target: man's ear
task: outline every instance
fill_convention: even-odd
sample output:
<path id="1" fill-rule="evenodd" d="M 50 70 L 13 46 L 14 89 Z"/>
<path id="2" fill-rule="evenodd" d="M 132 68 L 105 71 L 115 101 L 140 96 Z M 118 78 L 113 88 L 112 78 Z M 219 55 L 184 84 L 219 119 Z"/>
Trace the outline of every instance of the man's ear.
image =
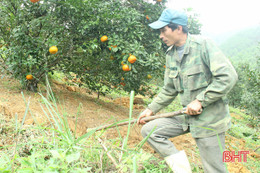
<path id="1" fill-rule="evenodd" d="M 177 27 L 178 31 L 182 31 L 183 29 L 184 28 L 180 25 L 178 25 L 178 29 Z"/>

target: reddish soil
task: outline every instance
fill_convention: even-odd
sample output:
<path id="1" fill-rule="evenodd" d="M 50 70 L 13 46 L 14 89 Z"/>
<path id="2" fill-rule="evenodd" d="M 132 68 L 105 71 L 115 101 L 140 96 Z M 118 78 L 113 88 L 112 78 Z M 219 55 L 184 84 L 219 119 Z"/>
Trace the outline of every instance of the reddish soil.
<path id="1" fill-rule="evenodd" d="M 56 82 L 52 84 L 52 88 L 59 101 L 58 107 L 60 112 L 67 115 L 71 129 L 75 130 L 75 122 L 77 118 L 77 135 L 81 135 L 85 133 L 88 128 L 92 128 L 128 118 L 129 110 L 129 97 L 122 97 L 115 99 L 107 97 L 102 97 L 98 100 L 96 94 L 88 94 L 87 90 L 75 87 L 69 87 L 63 84 Z M 12 79 L 5 77 L 0 81 L 0 114 L 3 114 L 7 120 L 14 119 L 16 113 L 21 121 L 26 109 L 26 105 L 23 99 L 19 83 Z M 25 91 L 23 91 L 26 101 L 29 102 L 30 112 L 26 118 L 25 124 L 35 124 L 31 112 L 39 123 L 45 123 L 47 118 L 45 116 L 41 107 L 42 99 L 40 95 L 36 93 Z M 178 149 L 184 149 L 190 158 L 190 162 L 200 166 L 201 168 L 201 164 L 197 153 L 196 144 L 190 134 L 189 134 L 174 138 L 174 142 Z M 143 139 L 140 133 L 141 126 L 134 125 L 133 129 L 130 134 L 129 145 L 134 146 L 140 142 Z M 233 145 L 242 150 L 246 150 L 244 141 L 228 136 L 227 139 L 227 147 L 231 150 Z M 246 173 L 250 172 L 243 164 L 235 162 L 237 163 L 228 164 L 228 168 L 231 173 Z M 133 117 L 136 118 L 145 107 L 142 97 L 137 97 L 134 104 Z M 118 133 L 114 128 L 107 131 L 107 138 L 114 138 L 120 135 Z M 119 127 L 121 136 L 127 135 L 127 126 Z M 153 153 L 159 157 L 146 143 L 143 147 L 145 151 Z M 41 86 L 40 88 L 44 94 L 45 93 L 44 86 Z M 255 154 L 254 158 L 259 159 L 259 155 Z M 6 145 L 6 143 L 0 141 L 0 145 Z M 79 110 L 80 104 L 82 109 Z"/>

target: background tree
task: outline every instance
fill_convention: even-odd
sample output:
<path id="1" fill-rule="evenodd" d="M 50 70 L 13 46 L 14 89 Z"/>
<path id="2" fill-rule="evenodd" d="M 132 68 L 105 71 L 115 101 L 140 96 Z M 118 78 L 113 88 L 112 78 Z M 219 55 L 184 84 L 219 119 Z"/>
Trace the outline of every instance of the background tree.
<path id="1" fill-rule="evenodd" d="M 259 70 L 260 62 L 260 44 L 258 47 L 258 54 L 255 55 L 256 62 L 255 60 L 254 63 L 240 63 L 240 64 L 236 66 L 236 70 L 238 73 L 239 79 L 236 85 L 231 91 L 228 96 L 230 101 L 230 105 L 246 110 L 246 112 L 252 115 L 253 124 L 257 125 L 260 119 L 260 68 Z"/>
<path id="2" fill-rule="evenodd" d="M 127 91 L 135 90 L 137 93 L 144 94 L 149 88 L 148 84 L 153 78 L 162 77 L 164 69 L 164 50 L 157 32 L 151 29 L 148 24 L 158 19 L 161 13 L 165 8 L 164 1 L 156 1 L 156 3 L 151 3 L 141 0 L 128 0 L 124 1 L 118 0 L 44 0 L 34 3 L 28 0 L 3 0 L 0 13 L 1 22 L 0 27 L 1 31 L 0 36 L 4 45 L 1 49 L 1 56 L 5 69 L 16 78 L 20 80 L 21 84 L 26 88 L 32 90 L 37 90 L 37 84 L 45 79 L 46 74 L 55 70 L 68 74 L 71 72 L 75 73 L 80 80 L 82 85 L 100 93 L 104 93 L 110 89 L 119 87 Z M 195 15 L 193 19 L 189 20 L 191 31 L 199 33 L 201 28 Z M 53 55 L 48 52 L 49 48 L 54 45 L 57 46 L 59 52 Z M 128 59 L 130 55 L 134 55 L 137 59 L 134 63 L 130 63 Z M 122 64 L 128 64 L 130 71 L 123 71 Z M 108 40 L 103 42 L 99 39 L 104 35 L 108 36 Z M 33 76 L 33 80 L 27 80 L 25 76 L 29 74 Z"/>
<path id="3" fill-rule="evenodd" d="M 56 66 L 62 61 L 69 58 L 72 52 L 71 40 L 73 40 L 74 35 L 70 32 L 69 25 L 69 20 L 64 20 L 67 13 L 62 15 L 61 14 L 62 9 L 67 9 L 69 14 L 72 10 L 69 4 L 62 1 L 42 1 L 34 3 L 28 0 L 10 0 L 12 1 L 3 0 L 1 3 L 1 38 L 6 46 L 2 49 L 1 54 L 2 59 L 6 65 L 8 72 L 12 74 L 15 78 L 19 79 L 23 86 L 30 90 L 36 90 L 38 82 L 42 81 L 46 73 L 51 72 L 56 69 Z M 48 50 L 52 45 L 57 45 L 59 51 L 56 55 L 51 55 Z M 25 76 L 29 74 L 33 76 L 33 80 L 26 80 Z"/>

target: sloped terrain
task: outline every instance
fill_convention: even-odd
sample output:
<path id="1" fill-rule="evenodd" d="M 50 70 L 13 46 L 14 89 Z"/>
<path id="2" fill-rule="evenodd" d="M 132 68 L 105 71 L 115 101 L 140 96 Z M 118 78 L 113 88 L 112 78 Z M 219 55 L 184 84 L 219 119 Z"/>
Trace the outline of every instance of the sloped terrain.
<path id="1" fill-rule="evenodd" d="M 88 94 L 87 90 L 85 89 L 75 87 L 71 88 L 62 83 L 54 82 L 52 85 L 52 89 L 58 101 L 57 104 L 59 112 L 67 116 L 69 126 L 74 132 L 75 128 L 75 124 L 77 124 L 76 133 L 79 136 L 84 134 L 88 128 L 91 128 L 129 118 L 128 117 L 129 111 L 129 97 L 119 97 L 114 99 L 110 97 L 102 97 L 98 100 L 96 93 Z M 43 108 L 42 97 L 37 93 L 22 91 L 18 82 L 10 78 L 3 77 L 0 83 L 0 113 L 4 118 L 6 122 L 11 122 L 15 117 L 16 114 L 21 122 L 26 110 L 26 105 L 29 105 L 30 110 L 25 120 L 25 125 L 45 124 L 47 119 L 44 113 Z M 179 150 L 184 149 L 187 153 L 192 164 L 201 167 L 201 165 L 196 144 L 190 134 L 189 134 L 174 138 L 174 142 Z M 249 150 L 245 146 L 246 141 L 241 139 L 237 139 L 227 134 L 227 150 Z M 134 125 L 131 132 L 129 141 L 129 146 L 134 146 L 140 142 L 143 139 L 140 133 L 141 126 Z M 234 162 L 236 163 L 229 163 L 228 166 L 229 171 L 234 173 L 239 172 L 245 173 L 250 172 L 242 163 Z M 145 107 L 142 97 L 137 97 L 134 104 L 133 117 L 137 118 L 139 114 Z M 1 133 L 5 133 L 2 130 L 0 134 L 0 146 L 11 145 L 14 141 L 7 137 L 4 137 Z M 106 130 L 106 139 L 119 137 L 119 132 L 115 129 Z M 259 160 L 259 155 L 251 150 L 249 157 L 253 160 Z M 120 135 L 123 136 L 127 134 L 127 126 L 119 127 Z M 145 151 L 152 153 L 159 157 L 153 150 L 153 149 L 146 144 L 143 147 Z M 40 89 L 44 95 L 47 95 L 43 85 Z M 237 118 L 239 115 L 232 115 Z M 0 124 L 1 129 L 5 128 Z"/>

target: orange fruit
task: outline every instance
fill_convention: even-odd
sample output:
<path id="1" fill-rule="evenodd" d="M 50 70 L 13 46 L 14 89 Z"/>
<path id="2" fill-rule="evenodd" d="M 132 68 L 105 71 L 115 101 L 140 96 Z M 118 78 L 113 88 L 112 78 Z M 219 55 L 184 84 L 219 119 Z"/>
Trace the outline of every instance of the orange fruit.
<path id="1" fill-rule="evenodd" d="M 110 45 L 112 46 L 108 48 L 110 49 L 108 50 L 111 50 L 111 47 L 115 48 L 118 46 L 116 45 Z"/>
<path id="2" fill-rule="evenodd" d="M 114 60 L 114 58 L 111 54 L 110 59 L 113 60 Z"/>
<path id="3" fill-rule="evenodd" d="M 148 79 L 151 79 L 152 77 L 149 73 L 147 76 Z"/>
<path id="4" fill-rule="evenodd" d="M 127 85 L 123 82 L 121 82 L 120 85 L 124 86 Z"/>
<path id="5" fill-rule="evenodd" d="M 165 68 L 166 68 L 166 65 L 162 66 Z"/>
<path id="6" fill-rule="evenodd" d="M 122 67 L 123 71 L 130 71 L 130 69 L 128 65 L 124 64 Z"/>
<path id="7" fill-rule="evenodd" d="M 31 75 L 27 75 L 26 78 L 28 80 L 32 80 L 33 78 L 33 76 Z"/>
<path id="8" fill-rule="evenodd" d="M 138 59 L 133 55 L 131 55 L 128 57 L 128 61 L 132 64 Z"/>
<path id="9" fill-rule="evenodd" d="M 106 42 L 108 39 L 109 38 L 105 35 L 100 38 L 101 42 Z"/>
<path id="10" fill-rule="evenodd" d="M 29 0 L 33 3 L 35 3 L 39 1 L 40 0 Z"/>
<path id="11" fill-rule="evenodd" d="M 56 54 L 58 52 L 58 48 L 56 46 L 52 46 L 49 48 L 49 52 L 52 54 Z"/>
<path id="12" fill-rule="evenodd" d="M 149 16 L 147 15 L 146 14 L 146 19 L 149 20 Z"/>
<path id="13" fill-rule="evenodd" d="M 124 80 L 124 77 L 122 77 L 121 80 Z"/>
<path id="14" fill-rule="evenodd" d="M 121 61 L 121 65 L 123 66 L 124 65 L 124 61 Z"/>
<path id="15" fill-rule="evenodd" d="M 162 2 L 162 0 L 157 0 L 157 2 Z"/>

